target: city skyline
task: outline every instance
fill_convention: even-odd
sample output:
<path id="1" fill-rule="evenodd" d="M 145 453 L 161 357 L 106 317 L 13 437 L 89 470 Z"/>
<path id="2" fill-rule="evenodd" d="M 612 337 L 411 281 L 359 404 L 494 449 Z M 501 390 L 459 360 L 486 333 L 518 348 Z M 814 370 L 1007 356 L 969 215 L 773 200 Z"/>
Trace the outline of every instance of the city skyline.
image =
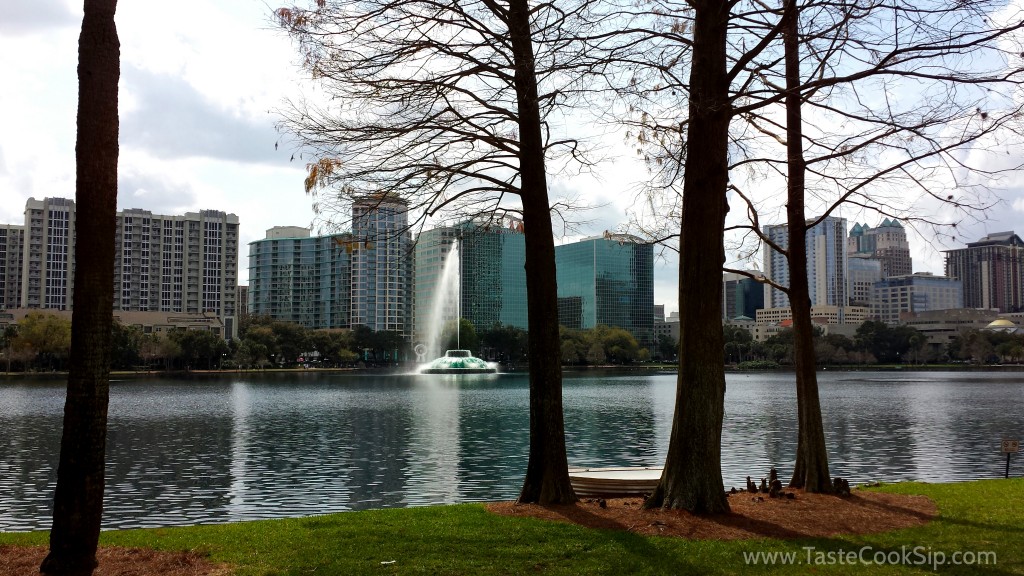
<path id="1" fill-rule="evenodd" d="M 308 157 L 293 153 L 274 128 L 275 113 L 286 98 L 310 93 L 309 84 L 297 67 L 298 56 L 287 37 L 274 29 L 269 5 L 242 0 L 217 0 L 209 2 L 186 1 L 167 5 L 123 4 L 116 15 L 121 39 L 121 150 L 118 210 L 137 208 L 159 213 L 181 213 L 212 209 L 238 214 L 241 224 L 239 246 L 261 239 L 264 231 L 274 226 L 308 226 L 316 222 L 311 199 L 302 189 Z M 22 224 L 23 207 L 28 197 L 73 197 L 77 42 L 81 7 L 68 0 L 41 0 L 30 5 L 11 6 L 0 24 L 0 73 L 10 85 L 19 87 L 0 95 L 0 223 Z M 585 223 L 566 233 L 555 232 L 560 245 L 616 229 L 627 222 L 631 212 L 643 210 L 644 199 L 635 192 L 648 171 L 620 135 L 608 126 L 609 135 L 601 141 L 612 161 L 599 164 L 593 176 L 552 175 L 551 186 L 554 197 L 576 198 L 593 208 L 576 217 Z M 956 240 L 931 246 L 914 230 L 908 230 L 915 270 L 943 274 L 943 251 L 995 232 L 1024 228 L 1024 177 L 1016 173 L 1006 181 L 1006 201 L 984 221 L 959 223 Z M 677 258 L 669 251 L 654 263 L 655 302 L 666 306 L 667 312 L 677 311 Z M 878 225 L 884 217 L 873 214 L 840 213 L 847 221 Z M 746 183 L 753 187 L 784 190 L 776 181 Z M 768 211 L 762 223 L 782 223 L 782 213 Z M 728 259 L 742 268 L 757 263 L 758 257 L 739 263 L 731 252 Z M 240 253 L 240 279 L 245 278 L 242 263 L 246 254 Z M 732 210 L 730 219 L 741 217 L 742 210 Z"/>

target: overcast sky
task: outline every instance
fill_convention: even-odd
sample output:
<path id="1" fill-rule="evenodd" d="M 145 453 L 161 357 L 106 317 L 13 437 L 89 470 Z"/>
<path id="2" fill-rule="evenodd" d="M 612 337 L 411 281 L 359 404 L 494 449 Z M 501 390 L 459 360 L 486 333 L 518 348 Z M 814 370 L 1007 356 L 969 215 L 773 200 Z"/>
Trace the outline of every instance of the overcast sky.
<path id="1" fill-rule="evenodd" d="M 247 263 L 247 243 L 264 237 L 265 230 L 276 225 L 309 226 L 313 220 L 310 200 L 303 191 L 304 162 L 291 156 L 274 129 L 275 110 L 286 96 L 303 90 L 304 78 L 295 65 L 296 53 L 287 38 L 270 27 L 270 7 L 261 0 L 184 0 L 176 2 L 119 2 L 117 20 L 121 46 L 120 108 L 121 114 L 118 209 L 141 208 L 165 215 L 210 208 L 237 214 L 240 219 L 243 268 Z M 0 223 L 22 224 L 25 201 L 30 197 L 74 197 L 77 38 L 81 20 L 81 1 L 35 0 L 0 3 L 0 208 Z M 560 243 L 581 235 L 595 235 L 625 223 L 633 201 L 628 182 L 644 177 L 643 169 L 625 155 L 603 166 L 599 178 L 555 181 L 552 187 L 574 193 L 596 208 L 582 217 L 590 222 Z M 1015 230 L 1024 235 L 1024 177 L 1018 175 L 1004 182 L 1004 202 L 989 221 L 960 230 L 960 237 L 972 241 L 988 232 Z M 676 311 L 676 262 L 670 258 L 655 264 L 655 302 Z M 942 249 L 956 246 L 927 245 L 921 238 L 911 238 L 915 271 L 942 273 Z M 245 284 L 248 274 L 242 268 L 239 280 Z"/>

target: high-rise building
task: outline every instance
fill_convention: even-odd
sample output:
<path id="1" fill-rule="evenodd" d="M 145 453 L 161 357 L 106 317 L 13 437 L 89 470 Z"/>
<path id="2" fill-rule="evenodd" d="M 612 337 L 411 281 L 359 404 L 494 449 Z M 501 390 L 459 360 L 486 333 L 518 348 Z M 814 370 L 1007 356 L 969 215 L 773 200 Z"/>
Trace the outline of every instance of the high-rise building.
<path id="1" fill-rule="evenodd" d="M 40 201 L 31 198 L 26 202 L 25 219 L 25 240 L 23 245 L 22 268 L 21 305 L 28 308 L 56 309 L 61 310 L 71 309 L 73 298 L 74 246 L 75 228 L 75 202 L 69 199 L 59 198 L 46 198 Z"/>
<path id="2" fill-rule="evenodd" d="M 351 295 L 351 255 L 355 248 L 350 233 L 312 237 L 308 228 L 277 226 L 267 231 L 265 239 L 249 242 L 249 283 L 247 291 L 247 305 L 249 313 L 268 316 L 276 320 L 294 322 L 311 329 L 334 328 L 346 328 L 350 326 Z"/>
<path id="3" fill-rule="evenodd" d="M 963 289 L 961 281 L 946 277 L 923 273 L 918 273 L 911 275 L 890 277 L 877 282 L 874 287 L 870 316 L 891 325 L 895 325 L 901 322 L 901 313 L 916 313 L 939 310 L 959 309 L 963 307 Z"/>
<path id="4" fill-rule="evenodd" d="M 1001 312 L 1024 312 L 1024 243 L 1013 231 L 990 234 L 964 248 L 946 251 L 945 273 L 948 277 L 961 280 L 963 284 L 964 306 L 968 308 L 997 309 Z"/>
<path id="5" fill-rule="evenodd" d="M 352 208 L 352 228 L 353 244 L 351 272 L 352 279 L 350 322 L 352 326 L 363 325 L 377 331 L 395 331 L 408 338 L 412 331 L 412 242 L 408 224 L 408 202 L 383 195 L 368 195 L 355 198 Z"/>
<path id="6" fill-rule="evenodd" d="M 909 245 L 905 230 L 898 220 L 886 218 L 878 227 L 872 228 L 866 224 L 856 223 L 851 230 L 847 243 L 847 252 L 851 255 L 876 259 L 881 261 L 882 277 L 905 276 L 912 274 L 912 260 L 910 256 Z"/>
<path id="7" fill-rule="evenodd" d="M 114 262 L 114 309 L 120 311 L 177 312 L 187 314 L 213 314 L 220 318 L 229 337 L 237 333 L 235 299 L 237 283 L 238 219 L 236 215 L 210 210 L 178 216 L 155 215 L 146 210 L 130 209 L 117 213 Z M 18 306 L 23 308 L 68 310 L 73 307 L 73 282 L 76 243 L 83 241 L 75 236 L 76 209 L 73 199 L 47 198 L 40 201 L 30 197 L 26 204 L 24 232 L 21 248 Z"/>
<path id="8" fill-rule="evenodd" d="M 21 307 L 21 300 L 22 248 L 25 236 L 25 226 L 0 224 L 0 310 L 17 308 Z"/>
<path id="9" fill-rule="evenodd" d="M 521 221 L 507 219 L 492 223 L 468 222 L 461 225 L 462 233 L 460 244 L 462 267 L 461 283 L 462 315 L 480 329 L 488 329 L 499 325 L 528 329 L 528 320 L 525 263 L 526 255 L 525 238 Z"/>
<path id="10" fill-rule="evenodd" d="M 159 215 L 143 209 L 128 209 L 118 213 L 115 240 L 115 288 L 114 309 L 124 311 L 154 311 L 192 313 L 213 313 L 223 320 L 227 334 L 232 335 L 236 332 L 236 296 L 238 261 L 238 216 L 219 211 L 208 210 L 180 215 Z"/>
<path id="11" fill-rule="evenodd" d="M 831 306 L 842 307 L 847 305 L 847 286 L 846 219 L 829 216 L 825 218 L 806 232 L 805 237 L 807 256 L 807 271 L 811 306 Z M 766 244 L 764 255 L 765 276 L 783 286 L 790 286 L 790 269 L 788 259 Z M 782 291 L 769 284 L 764 284 L 764 305 L 769 308 L 781 308 L 790 306 L 788 296 Z M 765 226 L 764 232 L 770 240 L 784 249 L 788 248 L 788 224 Z"/>
<path id="12" fill-rule="evenodd" d="M 525 269 L 525 238 L 518 220 L 504 219 L 500 221 L 485 221 L 475 220 L 425 231 L 417 237 L 414 260 L 415 293 L 414 300 L 414 331 L 416 340 L 423 341 L 428 331 L 428 324 L 434 321 L 434 308 L 447 258 L 453 253 L 458 260 L 454 270 L 457 279 L 459 298 L 442 304 L 439 314 L 444 318 L 453 319 L 457 314 L 471 322 L 478 331 L 491 328 L 498 324 L 526 329 L 528 325 Z M 457 245 L 457 249 L 452 253 L 452 245 Z"/>
<path id="13" fill-rule="evenodd" d="M 653 246 L 628 235 L 606 233 L 601 237 L 588 238 L 578 242 L 557 246 L 555 250 L 557 274 L 559 322 L 567 327 L 587 329 L 600 325 L 619 327 L 629 331 L 641 345 L 649 347 L 654 344 L 653 317 Z"/>
<path id="14" fill-rule="evenodd" d="M 850 306 L 870 307 L 874 293 L 874 285 L 883 278 L 882 261 L 856 253 L 848 255 L 848 267 L 847 274 L 849 286 L 848 291 Z"/>
<path id="15" fill-rule="evenodd" d="M 756 311 L 764 307 L 764 289 L 763 284 L 754 279 L 740 274 L 726 273 L 723 276 L 723 305 L 722 309 L 723 321 L 727 322 L 736 319 L 744 319 L 753 320 L 756 316 Z"/>

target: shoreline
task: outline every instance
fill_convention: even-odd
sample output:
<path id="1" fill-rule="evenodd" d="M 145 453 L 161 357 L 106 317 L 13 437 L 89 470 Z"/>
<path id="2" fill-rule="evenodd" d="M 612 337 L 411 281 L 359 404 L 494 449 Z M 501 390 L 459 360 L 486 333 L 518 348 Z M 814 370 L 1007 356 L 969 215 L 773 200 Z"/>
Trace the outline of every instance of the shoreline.
<path id="1" fill-rule="evenodd" d="M 126 370 L 110 371 L 111 380 L 128 377 L 137 378 L 148 378 L 161 377 L 186 379 L 197 377 L 212 377 L 232 375 L 271 375 L 292 374 L 301 375 L 324 374 L 355 374 L 398 375 L 409 374 L 415 365 L 409 365 L 408 369 L 389 367 L 292 368 L 197 370 L 176 370 L 172 371 L 154 370 Z M 823 366 L 818 368 L 818 372 L 1024 372 L 1024 364 L 978 365 L 948 364 L 895 364 L 882 365 L 859 365 Z M 608 373 L 655 372 L 678 373 L 678 365 L 664 364 L 653 365 L 632 365 L 562 366 L 563 374 L 598 372 Z M 66 379 L 68 372 L 64 371 L 48 372 L 0 372 L 0 382 L 13 379 L 50 380 Z M 726 374 L 795 373 L 790 366 L 762 369 L 741 369 L 733 365 L 727 365 L 725 369 Z M 528 367 L 497 372 L 499 374 L 529 374 Z"/>

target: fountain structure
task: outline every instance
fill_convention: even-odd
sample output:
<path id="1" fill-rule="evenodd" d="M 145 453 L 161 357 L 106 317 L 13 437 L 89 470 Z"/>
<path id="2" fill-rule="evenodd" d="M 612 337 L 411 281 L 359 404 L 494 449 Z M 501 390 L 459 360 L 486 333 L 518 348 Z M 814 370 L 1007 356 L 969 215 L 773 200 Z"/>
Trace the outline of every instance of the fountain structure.
<path id="1" fill-rule="evenodd" d="M 460 287 L 458 241 L 454 240 L 445 258 L 443 268 L 435 289 L 431 310 L 427 323 L 426 343 L 416 346 L 418 361 L 425 362 L 428 356 L 435 357 L 433 361 L 421 365 L 418 372 L 424 374 L 476 374 L 497 372 L 497 365 L 472 356 L 472 351 L 458 348 L 448 350 L 441 356 L 443 328 L 449 317 L 454 316 L 458 344 L 459 340 L 460 308 Z"/>

